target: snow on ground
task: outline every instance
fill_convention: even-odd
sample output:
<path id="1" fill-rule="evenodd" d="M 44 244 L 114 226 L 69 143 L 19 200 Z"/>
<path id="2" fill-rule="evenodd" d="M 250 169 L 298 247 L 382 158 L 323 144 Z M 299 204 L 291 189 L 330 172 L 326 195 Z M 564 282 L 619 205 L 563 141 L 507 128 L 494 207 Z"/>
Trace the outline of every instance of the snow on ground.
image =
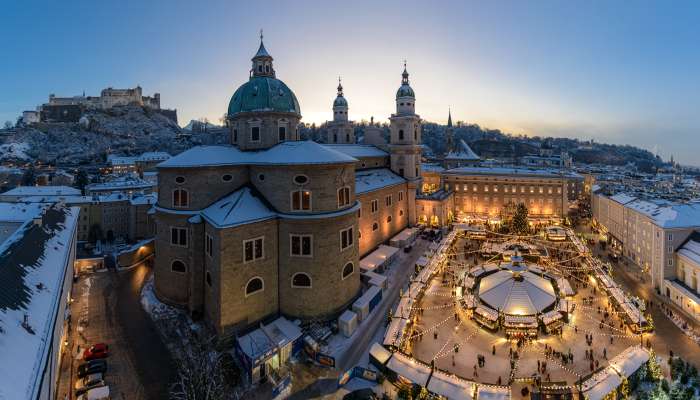
<path id="1" fill-rule="evenodd" d="M 12 143 L 4 144 L 0 145 L 0 160 L 11 159 L 19 159 L 26 160 L 30 158 L 26 153 L 30 147 L 28 143 L 24 142 L 20 142 L 16 143 Z"/>
<path id="2" fill-rule="evenodd" d="M 151 317 L 156 322 L 161 319 L 174 317 L 178 314 L 178 310 L 173 307 L 163 303 L 156 297 L 154 290 L 153 276 L 151 276 L 145 284 L 141 293 L 141 304 L 144 309 Z"/>

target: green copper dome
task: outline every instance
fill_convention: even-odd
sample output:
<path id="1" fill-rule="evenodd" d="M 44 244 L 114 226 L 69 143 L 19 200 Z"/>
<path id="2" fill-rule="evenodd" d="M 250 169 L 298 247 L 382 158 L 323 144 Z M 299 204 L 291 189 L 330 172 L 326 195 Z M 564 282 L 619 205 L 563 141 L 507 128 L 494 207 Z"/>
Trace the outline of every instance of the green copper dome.
<path id="1" fill-rule="evenodd" d="M 348 105 L 347 100 L 342 96 L 338 96 L 334 101 L 333 106 L 336 107 L 347 107 Z"/>
<path id="2" fill-rule="evenodd" d="M 281 81 L 271 76 L 252 76 L 249 81 L 239 87 L 233 95 L 230 101 L 228 109 L 228 116 L 232 117 L 241 112 L 256 112 L 265 111 L 294 113 L 300 116 L 300 108 L 296 97 L 292 91 Z"/>
<path id="3" fill-rule="evenodd" d="M 398 90 L 396 94 L 396 98 L 407 97 L 415 97 L 415 94 L 412 88 L 407 84 L 402 84 Z"/>

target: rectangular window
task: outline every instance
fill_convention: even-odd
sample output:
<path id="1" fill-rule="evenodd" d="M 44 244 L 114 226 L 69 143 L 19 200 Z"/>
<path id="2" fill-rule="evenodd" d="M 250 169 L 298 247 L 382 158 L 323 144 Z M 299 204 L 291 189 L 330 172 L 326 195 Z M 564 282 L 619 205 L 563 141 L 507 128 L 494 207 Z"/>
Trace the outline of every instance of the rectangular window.
<path id="1" fill-rule="evenodd" d="M 286 140 L 286 127 L 281 126 L 278 128 L 279 140 L 281 142 Z"/>
<path id="2" fill-rule="evenodd" d="M 372 213 L 376 213 L 378 210 L 378 199 L 377 201 L 376 199 L 371 201 L 371 211 Z"/>
<path id="3" fill-rule="evenodd" d="M 171 227 L 171 244 L 178 246 L 187 247 L 187 228 Z"/>
<path id="4" fill-rule="evenodd" d="M 259 142 L 260 140 L 260 127 L 252 127 L 251 130 L 251 141 L 254 142 Z"/>
<path id="5" fill-rule="evenodd" d="M 403 191 L 399 191 L 398 194 L 398 199 L 399 201 L 403 201 L 403 197 L 404 193 Z"/>
<path id="6" fill-rule="evenodd" d="M 478 190 L 478 189 L 477 185 L 473 185 L 473 192 L 477 192 Z"/>
<path id="7" fill-rule="evenodd" d="M 290 236 L 290 255 L 295 256 L 312 257 L 312 235 L 292 234 Z"/>
<path id="8" fill-rule="evenodd" d="M 209 234 L 205 234 L 205 251 L 206 253 L 210 258 L 213 257 L 213 239 Z"/>
<path id="9" fill-rule="evenodd" d="M 244 262 L 249 262 L 264 258 L 264 237 L 254 238 L 256 239 L 243 240 Z"/>
<path id="10" fill-rule="evenodd" d="M 311 191 L 305 190 L 300 190 L 292 192 L 292 201 L 291 199 L 292 207 L 292 211 L 311 211 Z"/>
<path id="11" fill-rule="evenodd" d="M 233 142 L 237 142 L 238 137 L 238 133 L 237 129 L 234 129 L 233 132 Z"/>
<path id="12" fill-rule="evenodd" d="M 353 227 L 351 227 L 340 231 L 340 247 L 341 251 L 345 250 L 353 246 L 354 240 L 354 231 Z"/>
<path id="13" fill-rule="evenodd" d="M 385 199 L 386 206 L 389 207 L 391 206 L 393 202 L 393 198 L 392 195 L 387 195 Z"/>
<path id="14" fill-rule="evenodd" d="M 338 207 L 341 207 L 346 206 L 350 204 L 350 188 L 348 187 L 343 187 L 338 190 Z"/>

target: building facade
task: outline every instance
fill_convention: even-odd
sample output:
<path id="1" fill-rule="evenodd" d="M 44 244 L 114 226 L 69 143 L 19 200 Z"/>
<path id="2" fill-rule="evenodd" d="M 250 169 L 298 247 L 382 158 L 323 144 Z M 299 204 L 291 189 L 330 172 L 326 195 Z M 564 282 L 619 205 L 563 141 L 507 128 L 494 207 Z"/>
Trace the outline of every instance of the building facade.
<path id="1" fill-rule="evenodd" d="M 337 144 L 325 146 L 311 141 L 300 141 L 297 126 L 302 116 L 296 96 L 276 75 L 272 59 L 262 42 L 253 58 L 248 81 L 235 91 L 229 104 L 230 145 L 196 147 L 158 164 L 158 199 L 155 209 L 156 232 L 155 289 L 160 300 L 187 308 L 191 313 L 203 316 L 219 335 L 227 336 L 240 333 L 257 324 L 280 315 L 307 320 L 335 318 L 361 294 L 359 258 L 410 224 L 420 166 L 420 120 L 414 113 L 415 98 L 405 71 L 396 99 L 397 113 L 392 116 L 392 138 L 388 151 L 374 146 L 355 145 L 352 133 L 343 131 Z M 347 117 L 347 104 L 340 87 L 333 105 L 334 121 L 345 129 L 353 128 Z"/>

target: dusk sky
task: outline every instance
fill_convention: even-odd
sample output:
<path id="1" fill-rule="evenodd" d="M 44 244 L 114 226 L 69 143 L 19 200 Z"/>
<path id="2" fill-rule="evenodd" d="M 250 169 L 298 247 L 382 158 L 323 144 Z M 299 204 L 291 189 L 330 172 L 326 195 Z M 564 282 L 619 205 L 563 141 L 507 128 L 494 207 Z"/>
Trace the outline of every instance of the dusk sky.
<path id="1" fill-rule="evenodd" d="M 571 137 L 639 146 L 684 163 L 698 165 L 700 106 L 700 2 L 564 2 L 490 2 L 264 1 L 233 2 L 135 1 L 7 1 L 2 4 L 3 21 L 0 25 L 0 121 L 16 120 L 20 113 L 46 101 L 50 92 L 63 97 L 81 94 L 98 95 L 101 88 L 142 86 L 146 95 L 161 93 L 163 107 L 177 108 L 180 125 L 204 116 L 217 123 L 236 88 L 248 79 L 250 59 L 258 48 L 258 29 L 264 29 L 265 45 L 274 58 L 276 73 L 298 96 L 304 121 L 320 123 L 330 118 L 338 75 L 342 76 L 351 119 L 386 120 L 394 108 L 394 94 L 399 85 L 403 62 L 406 58 L 419 114 L 426 120 L 445 123 L 449 106 L 455 119 L 515 134 Z"/>

